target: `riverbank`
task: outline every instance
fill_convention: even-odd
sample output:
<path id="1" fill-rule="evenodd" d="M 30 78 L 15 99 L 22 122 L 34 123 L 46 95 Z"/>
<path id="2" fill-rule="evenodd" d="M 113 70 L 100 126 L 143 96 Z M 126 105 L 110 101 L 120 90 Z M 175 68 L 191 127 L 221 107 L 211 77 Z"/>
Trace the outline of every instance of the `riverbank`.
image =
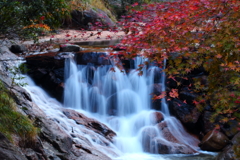
<path id="1" fill-rule="evenodd" d="M 57 33 L 51 34 L 44 36 L 39 37 L 39 43 L 40 43 L 48 41 L 52 41 L 56 43 L 73 43 L 80 42 L 99 41 L 103 41 L 118 40 L 122 39 L 125 35 L 126 34 L 122 31 L 104 31 L 100 30 L 96 31 L 75 30 L 58 30 Z M 30 41 L 24 41 L 23 44 L 33 44 L 34 41 L 32 40 Z"/>

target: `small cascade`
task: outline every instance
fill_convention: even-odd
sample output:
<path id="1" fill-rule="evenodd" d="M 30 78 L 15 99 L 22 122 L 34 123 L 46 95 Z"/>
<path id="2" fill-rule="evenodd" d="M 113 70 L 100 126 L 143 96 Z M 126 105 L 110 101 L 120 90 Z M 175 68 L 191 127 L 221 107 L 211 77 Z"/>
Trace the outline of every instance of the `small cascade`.
<path id="1" fill-rule="evenodd" d="M 152 104 L 152 94 L 154 91 L 154 86 L 160 86 L 160 91 L 165 92 L 165 73 L 163 72 L 164 68 L 160 68 L 151 64 L 142 66 L 143 74 L 139 76 L 138 66 L 145 63 L 148 60 L 141 57 L 136 57 L 134 64 L 130 65 L 135 69 L 132 69 L 127 73 L 114 65 L 97 66 L 92 64 L 82 65 L 77 65 L 73 59 L 66 60 L 65 69 L 65 80 L 64 103 L 65 107 L 86 111 L 94 115 L 94 117 L 109 125 L 118 135 L 115 139 L 115 146 L 125 154 L 146 153 L 144 152 L 151 153 L 196 153 L 198 149 L 198 145 L 199 141 L 186 132 L 180 122 L 175 118 L 171 116 L 165 98 L 161 100 L 160 107 L 161 111 L 155 110 Z M 164 66 L 166 65 L 166 61 L 164 61 Z"/>

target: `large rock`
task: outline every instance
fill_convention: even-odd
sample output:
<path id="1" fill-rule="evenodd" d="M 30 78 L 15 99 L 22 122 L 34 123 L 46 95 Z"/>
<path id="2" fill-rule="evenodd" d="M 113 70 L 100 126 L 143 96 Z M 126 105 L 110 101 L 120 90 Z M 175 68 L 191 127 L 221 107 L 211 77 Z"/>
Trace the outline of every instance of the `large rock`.
<path id="1" fill-rule="evenodd" d="M 61 44 L 60 47 L 60 52 L 77 52 L 83 50 L 80 46 L 71 44 Z"/>
<path id="2" fill-rule="evenodd" d="M 167 123 L 164 121 L 158 124 L 157 125 L 158 128 L 161 133 L 163 138 L 168 141 L 174 143 L 179 143 L 179 141 L 175 137 L 170 131 L 168 128 Z"/>
<path id="3" fill-rule="evenodd" d="M 200 126 L 196 125 L 197 124 L 200 117 L 201 113 L 198 109 L 198 108 L 192 105 L 187 104 L 182 101 L 178 99 L 174 99 L 169 103 L 169 107 L 173 115 L 177 117 L 184 125 L 188 130 L 189 131 L 193 133 L 198 133 L 200 130 L 201 129 Z"/>
<path id="4" fill-rule="evenodd" d="M 106 53 L 104 52 L 92 52 L 84 51 L 82 52 L 81 52 L 77 54 L 76 55 L 76 60 L 78 64 L 82 64 L 85 65 L 89 63 L 96 65 L 110 65 L 111 63 Z"/>
<path id="5" fill-rule="evenodd" d="M 81 27 L 85 29 L 92 30 L 96 29 L 97 28 L 105 28 L 114 27 L 115 25 L 115 24 L 109 17 L 105 12 L 99 9 L 89 9 L 91 10 L 80 11 L 76 10 L 72 11 L 71 15 L 72 17 L 72 21 L 70 25 L 71 26 L 75 28 L 77 27 L 77 28 Z"/>
<path id="6" fill-rule="evenodd" d="M 160 112 L 154 111 L 156 112 L 152 112 L 149 116 L 149 117 L 151 124 L 155 125 L 156 124 L 162 122 L 164 119 L 164 117 L 162 113 Z"/>
<path id="7" fill-rule="evenodd" d="M 14 53 L 20 53 L 27 52 L 28 51 L 25 45 L 19 44 L 15 44 L 17 45 L 13 45 L 10 47 L 10 51 Z"/>
<path id="8" fill-rule="evenodd" d="M 113 137 L 117 134 L 105 125 L 99 122 L 94 119 L 89 118 L 84 115 L 73 110 L 67 109 L 62 109 L 64 114 L 65 115 L 69 118 L 74 120 L 77 124 L 82 125 L 88 128 L 88 129 L 93 131 L 103 136 L 110 141 L 113 141 Z"/>
<path id="9" fill-rule="evenodd" d="M 157 137 L 158 133 L 157 129 L 154 127 L 148 127 L 144 129 L 141 134 L 142 134 L 141 137 L 143 138 L 141 138 L 143 149 L 146 152 L 154 153 L 154 148 L 155 147 L 151 146 L 155 144 L 152 144 L 153 139 L 155 139 Z"/>
<path id="10" fill-rule="evenodd" d="M 177 153 L 186 154 L 191 154 L 196 153 L 196 150 L 195 150 L 189 146 L 186 145 L 180 142 L 170 131 L 165 121 L 161 121 L 161 122 L 154 126 L 144 128 L 141 133 L 141 140 L 144 152 L 145 151 L 146 152 L 160 154 L 173 154 Z"/>
<path id="11" fill-rule="evenodd" d="M 203 138 L 200 144 L 199 145 L 202 150 L 213 151 L 220 151 L 231 142 L 229 140 L 224 134 L 217 130 L 211 130 L 213 131 L 209 131 Z"/>
<path id="12" fill-rule="evenodd" d="M 167 142 L 163 139 L 161 139 L 157 138 L 156 140 L 155 138 L 154 145 L 154 151 L 155 149 L 156 153 L 161 154 L 192 154 L 197 152 L 191 148 L 191 147 L 184 144 L 177 143 Z"/>

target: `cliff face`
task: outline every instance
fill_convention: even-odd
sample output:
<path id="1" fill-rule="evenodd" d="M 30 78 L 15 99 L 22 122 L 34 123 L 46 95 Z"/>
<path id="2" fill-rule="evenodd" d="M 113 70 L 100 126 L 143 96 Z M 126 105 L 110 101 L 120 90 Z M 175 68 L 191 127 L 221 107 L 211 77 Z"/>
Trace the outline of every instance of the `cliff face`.
<path id="1" fill-rule="evenodd" d="M 49 116 L 38 106 L 34 103 L 29 93 L 24 89 L 18 86 L 11 86 L 12 79 L 10 77 L 9 68 L 13 67 L 16 59 L 20 58 L 9 51 L 7 47 L 1 47 L 0 53 L 1 57 L 0 64 L 0 79 L 10 91 L 13 98 L 17 105 L 17 110 L 32 120 L 34 125 L 38 128 L 39 132 L 31 144 L 22 145 L 21 138 L 13 135 L 13 142 L 11 142 L 0 132 L 0 159 L 3 160 L 50 160 L 86 160 L 84 159 L 92 160 L 111 160 L 108 156 L 101 151 L 99 151 L 99 148 L 109 148 L 111 145 L 113 137 L 116 135 L 113 131 L 103 124 L 94 119 L 89 118 L 84 115 L 69 109 L 59 108 L 58 112 L 61 114 L 61 118 L 65 118 L 66 120 L 72 121 L 71 126 L 65 126 L 57 119 Z M 100 137 L 101 144 L 99 144 L 98 148 L 89 141 L 91 140 L 78 133 L 87 133 L 93 140 L 93 137 Z M 72 128 L 71 132 L 68 128 Z M 79 130 L 79 132 L 75 132 L 75 130 Z M 49 106 L 50 109 L 53 106 Z"/>

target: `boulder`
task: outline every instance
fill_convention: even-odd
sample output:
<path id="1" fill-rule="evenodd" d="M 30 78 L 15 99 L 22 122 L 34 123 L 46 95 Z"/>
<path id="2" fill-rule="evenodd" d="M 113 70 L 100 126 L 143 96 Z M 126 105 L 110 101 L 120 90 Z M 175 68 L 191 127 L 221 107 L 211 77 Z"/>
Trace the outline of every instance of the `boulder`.
<path id="1" fill-rule="evenodd" d="M 221 132 L 217 130 L 211 130 L 213 131 L 209 131 L 203 138 L 200 144 L 199 145 L 202 150 L 213 151 L 220 151 L 230 143 L 230 142 L 227 136 L 226 136 Z"/>
<path id="2" fill-rule="evenodd" d="M 160 133 L 161 137 L 160 139 L 159 137 L 152 141 L 153 145 L 154 143 L 155 151 L 159 154 L 191 154 L 196 153 L 196 150 L 195 150 L 189 146 L 182 143 L 171 133 L 169 129 L 166 121 L 162 121 L 156 125 Z"/>
<path id="3" fill-rule="evenodd" d="M 169 107 L 173 115 L 177 117 L 190 132 L 195 133 L 199 131 L 200 130 L 200 126 L 196 125 L 197 124 L 200 117 L 201 113 L 195 106 L 187 104 L 182 101 L 178 99 L 174 99 L 169 103 Z"/>
<path id="4" fill-rule="evenodd" d="M 83 50 L 80 46 L 71 44 L 61 44 L 60 46 L 60 50 L 58 51 L 63 52 L 77 52 Z"/>
<path id="5" fill-rule="evenodd" d="M 151 122 L 151 124 L 155 125 L 156 124 L 162 122 L 164 119 L 164 117 L 162 113 L 160 112 L 154 111 L 156 112 L 152 112 L 149 117 Z"/>
<path id="6" fill-rule="evenodd" d="M 160 131 L 162 134 L 165 140 L 170 141 L 168 142 L 178 143 L 179 143 L 179 142 L 175 136 L 174 138 L 174 136 L 169 130 L 167 127 L 165 127 L 161 130 Z"/>
<path id="7" fill-rule="evenodd" d="M 11 52 L 16 53 L 23 53 L 28 51 L 28 50 L 25 45 L 19 44 L 15 44 L 17 45 L 13 45 L 9 48 Z"/>
<path id="8" fill-rule="evenodd" d="M 154 145 L 154 150 L 155 150 L 157 154 L 192 154 L 197 152 L 189 146 L 185 145 L 186 144 L 175 143 L 169 142 L 163 139 L 157 138 L 156 140 L 155 138 Z"/>
<path id="9" fill-rule="evenodd" d="M 106 53 L 102 52 L 81 52 L 76 54 L 76 60 L 78 64 L 82 64 L 85 65 L 89 63 L 91 63 L 95 65 L 110 65 L 111 63 Z"/>
<path id="10" fill-rule="evenodd" d="M 71 13 L 72 21 L 70 25 L 70 26 L 74 28 L 78 27 L 77 28 L 81 27 L 85 29 L 92 30 L 96 29 L 97 28 L 105 28 L 114 27 L 115 25 L 115 24 L 104 11 L 95 8 L 95 9 L 86 10 L 82 12 L 82 11 L 77 10 L 73 10 Z"/>
<path id="11" fill-rule="evenodd" d="M 154 153 L 153 146 L 152 147 L 153 143 L 152 145 L 153 138 L 154 139 L 158 136 L 157 129 L 154 127 L 146 127 L 148 128 L 144 128 L 144 129 L 141 133 L 141 140 L 143 148 L 143 149 L 145 152 Z"/>

